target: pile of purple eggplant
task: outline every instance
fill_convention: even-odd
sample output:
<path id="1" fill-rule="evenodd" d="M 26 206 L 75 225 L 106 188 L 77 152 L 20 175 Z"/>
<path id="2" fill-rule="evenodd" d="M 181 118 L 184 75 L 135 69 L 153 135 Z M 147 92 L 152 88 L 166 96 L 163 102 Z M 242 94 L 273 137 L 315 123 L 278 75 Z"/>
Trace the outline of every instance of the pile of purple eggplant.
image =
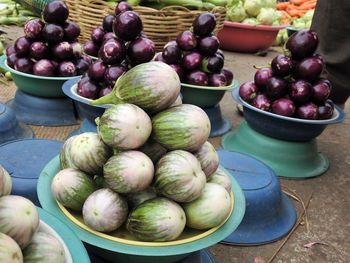
<path id="1" fill-rule="evenodd" d="M 6 52 L 8 66 L 18 71 L 39 76 L 52 77 L 70 77 L 84 74 L 91 63 L 91 59 L 87 56 L 83 56 L 82 46 L 76 41 L 80 34 L 80 28 L 75 22 L 67 21 L 69 14 L 69 10 L 63 1 L 53 1 L 46 5 L 43 12 L 43 21 L 39 19 L 34 19 L 30 20 L 25 24 L 24 29 L 25 36 L 18 38 L 12 46 L 7 47 Z"/>
<path id="2" fill-rule="evenodd" d="M 274 58 L 271 63 L 271 67 L 258 69 L 254 77 L 254 81 L 249 81 L 242 84 L 239 90 L 239 94 L 242 99 L 258 109 L 271 112 L 279 115 L 304 119 L 315 120 L 322 120 L 332 118 L 334 110 L 334 105 L 332 101 L 328 99 L 332 87 L 330 81 L 320 77 L 325 67 L 325 61 L 321 56 L 315 53 L 319 42 L 317 34 L 311 30 L 302 30 L 293 34 L 288 40 L 286 44 L 286 55 L 279 55 Z"/>
<path id="3" fill-rule="evenodd" d="M 211 13 L 202 13 L 193 21 L 192 30 L 185 31 L 179 34 L 176 40 L 168 42 L 164 47 L 162 52 L 156 54 L 155 60 L 164 62 L 170 65 L 178 74 L 182 83 L 203 86 L 221 87 L 231 85 L 233 78 L 233 73 L 224 67 L 224 54 L 219 48 L 220 44 L 218 38 L 212 33 L 216 26 L 216 17 Z"/>
<path id="4" fill-rule="evenodd" d="M 127 2 L 120 2 L 115 9 L 115 14 L 105 16 L 103 20 L 102 25 L 94 29 L 91 34 L 91 40 L 85 43 L 84 48 L 84 53 L 99 58 L 89 68 L 87 73 L 78 83 L 77 93 L 81 96 L 91 99 L 96 99 L 104 96 L 111 92 L 117 80 L 120 76 L 131 68 L 139 64 L 148 62 L 152 60 L 155 54 L 155 45 L 153 41 L 146 37 L 142 31 L 143 27 L 142 21 L 138 14 L 132 10 L 132 8 Z"/>

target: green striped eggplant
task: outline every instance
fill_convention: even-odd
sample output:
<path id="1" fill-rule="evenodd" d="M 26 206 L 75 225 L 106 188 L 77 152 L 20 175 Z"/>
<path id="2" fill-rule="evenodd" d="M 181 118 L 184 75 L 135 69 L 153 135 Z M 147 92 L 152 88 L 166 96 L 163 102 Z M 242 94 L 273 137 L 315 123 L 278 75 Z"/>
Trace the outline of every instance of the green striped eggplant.
<path id="1" fill-rule="evenodd" d="M 200 108 L 194 105 L 187 104 L 183 104 L 168 109 L 155 115 L 152 119 L 153 133 L 151 137 L 169 150 L 186 150 L 192 152 L 196 151 L 205 143 L 209 136 L 211 128 L 210 121 L 206 113 Z"/>
<path id="2" fill-rule="evenodd" d="M 30 244 L 23 250 L 24 262 L 27 263 L 65 263 L 66 259 L 65 252 L 63 246 L 59 240 L 55 237 L 51 235 L 44 232 L 37 232 L 34 236 Z"/>
<path id="3" fill-rule="evenodd" d="M 69 149 L 69 157 L 76 168 L 90 175 L 101 174 L 102 170 L 104 164 L 113 153 L 111 149 L 104 143 L 97 133 L 90 132 L 86 132 L 78 135 L 72 140 Z"/>
<path id="4" fill-rule="evenodd" d="M 115 105 L 105 111 L 101 117 L 96 120 L 98 133 L 104 142 L 108 145 L 113 148 L 124 150 L 136 149 L 144 144 L 150 136 L 152 129 L 151 119 L 144 110 L 137 106 L 132 104 L 125 103 L 123 104 Z"/>
<path id="5" fill-rule="evenodd" d="M 85 224 L 94 230 L 102 232 L 110 232 L 115 230 L 123 224 L 127 218 L 128 212 L 128 206 L 126 200 L 122 196 L 108 188 L 104 188 L 96 191 L 89 196 L 85 202 L 82 211 L 83 217 Z"/>
<path id="6" fill-rule="evenodd" d="M 206 183 L 206 176 L 202 170 L 199 162 L 193 154 L 182 150 L 176 150 L 168 153 L 160 159 L 156 166 L 154 185 L 156 192 L 177 202 L 190 202 L 198 198 L 201 194 Z"/>
<path id="7" fill-rule="evenodd" d="M 35 232 L 37 231 L 39 223 L 39 216 L 36 208 L 34 204 L 29 200 L 23 197 L 19 196 L 11 195 L 0 197 L 0 232 L 1 232 L 9 236 L 15 240 L 19 246 L 23 249 L 30 243 Z"/>
<path id="8" fill-rule="evenodd" d="M 230 173 L 225 169 L 223 167 L 219 167 L 215 172 L 208 177 L 207 178 L 207 182 L 214 183 L 218 184 L 222 186 L 226 189 L 229 194 L 231 191 L 232 186 Z"/>
<path id="9" fill-rule="evenodd" d="M 64 206 L 76 211 L 81 211 L 84 203 L 88 196 L 98 189 L 96 185 L 89 175 L 85 174 L 85 173 L 73 168 L 68 168 L 60 171 L 56 174 L 52 181 L 51 188 L 52 193 L 56 200 L 60 202 Z"/>
<path id="10" fill-rule="evenodd" d="M 206 183 L 204 190 L 201 196 L 197 199 L 192 202 L 183 204 L 183 208 L 185 212 L 187 220 L 186 224 L 188 227 L 200 230 L 204 230 L 212 228 L 217 226 L 224 222 L 228 216 L 231 210 L 231 200 L 230 196 L 224 187 L 220 185 L 212 183 Z"/>
<path id="11" fill-rule="evenodd" d="M 126 152 L 121 152 L 111 157 L 103 167 L 103 174 L 105 179 L 105 183 L 115 192 L 123 194 L 142 191 L 149 187 L 152 182 L 154 174 L 154 167 L 153 163 L 149 157 L 145 154 L 141 152 L 137 151 L 124 151 Z"/>
<path id="12" fill-rule="evenodd" d="M 126 197 L 129 207 L 133 209 L 142 203 L 146 201 L 157 197 L 155 190 L 151 187 L 139 192 L 127 194 Z"/>
<path id="13" fill-rule="evenodd" d="M 21 250 L 17 243 L 9 236 L 0 232 L 0 262 L 9 263 L 23 263 L 23 255 Z"/>
<path id="14" fill-rule="evenodd" d="M 8 195 L 11 193 L 12 187 L 12 182 L 11 177 L 7 171 L 0 165 L 0 197 L 3 196 Z"/>
<path id="15" fill-rule="evenodd" d="M 76 168 L 73 162 L 71 157 L 70 150 L 72 143 L 72 141 L 78 136 L 76 135 L 67 139 L 64 143 L 60 151 L 60 165 L 61 169 L 72 168 Z"/>
<path id="16" fill-rule="evenodd" d="M 183 98 L 179 95 L 173 104 L 168 107 L 173 107 L 178 106 L 183 104 L 182 99 Z"/>
<path id="17" fill-rule="evenodd" d="M 143 241 L 155 241 L 159 242 L 164 241 L 170 241 L 179 237 L 183 231 L 186 224 L 186 219 L 185 214 L 180 205 L 166 198 L 158 197 L 144 202 L 131 212 L 126 223 L 127 230 L 139 239 Z"/>
<path id="18" fill-rule="evenodd" d="M 153 162 L 155 164 L 157 163 L 159 159 L 167 153 L 167 151 L 162 145 L 155 141 L 151 139 L 149 139 L 145 144 L 138 149 L 140 151 L 146 154 Z"/>
<path id="19" fill-rule="evenodd" d="M 134 67 L 120 77 L 117 81 L 112 92 L 105 96 L 91 102 L 92 105 L 107 104 L 112 104 L 129 103 L 137 105 L 149 113 L 155 113 L 165 109 L 174 103 L 180 93 L 180 87 L 181 85 L 180 80 L 175 70 L 168 65 L 164 63 L 156 61 L 152 61 L 150 62 L 141 64 Z"/>
<path id="20" fill-rule="evenodd" d="M 214 147 L 211 143 L 207 141 L 201 147 L 195 154 L 201 165 L 201 167 L 203 171 L 207 177 L 216 171 L 219 165 L 219 157 Z"/>

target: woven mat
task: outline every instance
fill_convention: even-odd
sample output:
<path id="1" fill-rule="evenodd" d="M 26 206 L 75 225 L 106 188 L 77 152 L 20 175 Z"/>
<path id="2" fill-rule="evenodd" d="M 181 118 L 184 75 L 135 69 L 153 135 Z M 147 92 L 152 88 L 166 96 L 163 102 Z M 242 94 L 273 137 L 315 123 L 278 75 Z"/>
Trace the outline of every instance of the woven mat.
<path id="1" fill-rule="evenodd" d="M 68 135 L 79 127 L 79 125 L 78 125 L 55 127 L 34 126 L 30 125 L 30 126 L 33 130 L 35 134 L 36 138 L 58 140 L 65 140 Z M 9 84 L 7 85 L 2 84 L 4 83 L 0 83 L 0 103 L 4 103 L 14 98 L 17 89 L 14 83 L 12 81 L 7 83 Z"/>

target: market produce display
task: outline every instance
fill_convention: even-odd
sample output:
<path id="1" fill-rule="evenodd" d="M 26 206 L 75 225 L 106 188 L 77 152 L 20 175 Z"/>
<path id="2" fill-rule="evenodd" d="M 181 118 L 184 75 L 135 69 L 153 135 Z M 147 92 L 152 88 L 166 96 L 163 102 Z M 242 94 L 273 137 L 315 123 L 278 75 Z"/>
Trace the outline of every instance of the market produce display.
<path id="1" fill-rule="evenodd" d="M 94 104 L 109 103 L 113 104 L 96 120 L 98 133 L 85 133 L 72 137 L 65 142 L 60 154 L 61 170 L 52 180 L 52 194 L 59 203 L 71 210 L 81 211 L 85 225 L 96 231 L 108 233 L 124 226 L 137 239 L 143 241 L 170 241 L 179 237 L 186 227 L 204 230 L 218 226 L 228 218 L 232 206 L 230 194 L 231 190 L 229 175 L 219 170 L 219 158 L 213 146 L 207 141 L 210 131 L 210 121 L 204 111 L 197 106 L 185 104 L 173 105 L 180 93 L 180 80 L 175 70 L 167 64 L 155 60 L 132 68 L 120 77 L 111 93 L 93 102 Z M 215 173 L 220 174 L 227 179 L 213 181 L 209 185 L 206 180 Z M 220 204 L 220 209 L 205 208 L 212 206 Z M 210 185 L 219 182 L 214 186 Z"/>
<path id="2" fill-rule="evenodd" d="M 180 80 L 184 83 L 201 86 L 221 87 L 231 85 L 233 78 L 233 73 L 228 69 L 224 68 L 224 53 L 219 49 L 220 45 L 218 38 L 212 33 L 216 25 L 216 19 L 214 15 L 210 13 L 201 13 L 193 22 L 192 29 L 180 33 L 176 39 L 167 43 L 164 47 L 162 52 L 158 53 L 155 58 L 156 61 L 160 61 L 168 64 L 178 73 Z"/>
<path id="3" fill-rule="evenodd" d="M 244 23 L 244 24 L 261 25 L 268 25 L 277 26 L 285 23 L 286 16 L 280 11 L 276 10 L 276 0 L 234 0 L 228 2 L 227 9 L 227 13 L 226 17 L 228 21 Z"/>
<path id="4" fill-rule="evenodd" d="M 24 36 L 17 39 L 14 44 L 6 48 L 7 62 L 8 66 L 18 71 L 39 76 L 52 77 L 69 77 L 81 75 L 88 69 L 91 62 L 90 57 L 82 55 L 82 47 L 77 41 L 80 31 L 79 26 L 73 22 L 67 21 L 69 13 L 68 9 L 63 1 L 53 1 L 46 5 L 43 14 L 44 21 L 37 19 L 29 20 L 24 26 Z"/>
<path id="5" fill-rule="evenodd" d="M 143 29 L 142 22 L 138 14 L 132 11 L 132 7 L 125 2 L 120 2 L 115 9 L 115 14 L 106 16 L 103 20 L 102 26 L 95 28 L 91 34 L 91 40 L 85 43 L 84 48 L 84 52 L 89 55 L 99 59 L 91 65 L 86 76 L 83 77 L 78 83 L 77 93 L 85 98 L 94 99 L 105 96 L 111 92 L 118 78 L 131 68 L 142 63 L 149 62 L 155 55 L 155 44 L 143 34 L 142 29 Z"/>
<path id="6" fill-rule="evenodd" d="M 319 55 L 314 53 L 318 45 L 318 36 L 313 30 L 301 30 L 290 37 L 287 42 L 286 45 L 288 55 L 279 55 L 274 58 L 271 63 L 271 68 L 263 68 L 258 70 L 254 77 L 254 81 L 249 81 L 242 84 L 239 90 L 239 94 L 242 99 L 258 109 L 271 112 L 283 116 L 314 120 L 321 119 L 329 119 L 333 116 L 334 106 L 331 100 L 328 100 L 331 89 L 331 83 L 326 79 L 321 78 L 320 76 L 324 69 L 325 65 L 323 58 Z"/>
<path id="7" fill-rule="evenodd" d="M 39 222 L 40 220 L 38 212 L 34 204 L 29 200 L 23 197 L 14 195 L 10 195 L 12 182 L 8 172 L 0 165 L 0 262 L 13 263 L 33 263 L 42 262 L 62 263 L 66 262 L 65 252 L 62 244 L 57 238 L 44 232 L 39 231 Z"/>

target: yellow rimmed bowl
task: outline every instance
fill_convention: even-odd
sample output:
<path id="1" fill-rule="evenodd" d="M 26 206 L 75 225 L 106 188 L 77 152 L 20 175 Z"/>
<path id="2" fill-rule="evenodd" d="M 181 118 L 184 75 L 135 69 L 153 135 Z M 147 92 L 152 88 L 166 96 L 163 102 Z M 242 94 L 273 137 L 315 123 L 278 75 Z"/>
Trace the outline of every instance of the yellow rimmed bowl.
<path id="1" fill-rule="evenodd" d="M 182 99 L 183 103 L 195 105 L 202 108 L 211 108 L 217 105 L 221 100 L 225 94 L 226 91 L 230 91 L 240 86 L 237 80 L 233 80 L 231 84 L 227 86 L 221 87 L 200 86 L 183 83 L 181 83 L 181 89 Z"/>
<path id="2" fill-rule="evenodd" d="M 230 215 L 223 224 L 215 228 L 205 231 L 192 230 L 186 229 L 182 235 L 177 240 L 168 242 L 142 242 L 137 240 L 129 234 L 126 230 L 122 228 L 116 231 L 117 236 L 100 233 L 88 228 L 83 222 L 81 215 L 71 212 L 59 204 L 54 198 L 51 192 L 46 189 L 50 189 L 52 180 L 56 173 L 60 170 L 59 158 L 58 156 L 48 163 L 40 175 L 37 188 L 39 200 L 43 208 L 52 213 L 71 227 L 81 240 L 85 242 L 90 249 L 101 257 L 113 262 L 135 262 L 146 263 L 150 262 L 165 263 L 170 263 L 180 261 L 192 253 L 214 245 L 221 241 L 231 234 L 239 225 L 243 217 L 245 210 L 245 199 L 242 191 L 235 179 L 231 176 L 232 182 L 232 210 Z"/>

